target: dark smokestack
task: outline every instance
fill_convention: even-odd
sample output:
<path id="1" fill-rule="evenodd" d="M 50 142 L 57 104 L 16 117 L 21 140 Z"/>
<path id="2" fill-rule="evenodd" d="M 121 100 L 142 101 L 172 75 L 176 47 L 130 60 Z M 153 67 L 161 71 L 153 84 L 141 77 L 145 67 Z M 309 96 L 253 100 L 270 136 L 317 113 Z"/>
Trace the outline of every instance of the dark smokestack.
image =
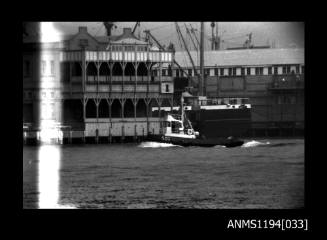
<path id="1" fill-rule="evenodd" d="M 113 26 L 115 26 L 114 23 L 115 22 L 103 22 L 107 32 L 107 36 L 111 36 L 111 31 Z"/>

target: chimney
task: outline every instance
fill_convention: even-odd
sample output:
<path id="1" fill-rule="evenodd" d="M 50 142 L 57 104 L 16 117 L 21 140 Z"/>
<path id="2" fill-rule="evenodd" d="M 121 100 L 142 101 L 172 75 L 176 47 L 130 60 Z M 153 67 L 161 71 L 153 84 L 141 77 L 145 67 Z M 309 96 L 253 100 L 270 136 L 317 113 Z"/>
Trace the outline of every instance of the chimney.
<path id="1" fill-rule="evenodd" d="M 79 26 L 79 33 L 87 33 L 87 27 L 85 26 Z"/>
<path id="2" fill-rule="evenodd" d="M 113 26 L 114 27 L 115 26 L 115 29 L 116 27 L 114 22 L 103 22 L 104 25 L 106 29 L 107 35 L 107 36 L 111 36 L 111 31 Z"/>
<path id="3" fill-rule="evenodd" d="M 130 28 L 123 28 L 123 35 L 134 35 L 132 33 L 132 29 Z"/>

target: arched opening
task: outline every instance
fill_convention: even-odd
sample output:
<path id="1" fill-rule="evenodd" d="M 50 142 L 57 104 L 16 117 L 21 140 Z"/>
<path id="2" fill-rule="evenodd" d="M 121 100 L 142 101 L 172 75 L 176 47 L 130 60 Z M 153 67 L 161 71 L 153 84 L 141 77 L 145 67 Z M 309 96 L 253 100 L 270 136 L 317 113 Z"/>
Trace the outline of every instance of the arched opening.
<path id="1" fill-rule="evenodd" d="M 72 62 L 72 76 L 82 76 L 82 68 L 80 62 Z"/>
<path id="2" fill-rule="evenodd" d="M 127 99 L 125 102 L 124 109 L 124 117 L 127 118 L 133 118 L 134 116 L 134 105 L 131 99 Z"/>
<path id="3" fill-rule="evenodd" d="M 113 74 L 111 75 L 116 76 L 122 76 L 122 67 L 120 63 L 119 62 L 115 62 L 113 65 L 112 72 L 113 70 Z"/>
<path id="4" fill-rule="evenodd" d="M 94 62 L 89 62 L 87 66 L 87 75 L 90 76 L 96 76 L 97 74 L 97 68 Z"/>
<path id="5" fill-rule="evenodd" d="M 100 77 L 99 82 L 102 83 L 100 82 L 105 82 L 109 81 L 110 71 L 110 69 L 107 63 L 105 62 L 104 62 L 100 65 L 99 72 Z"/>
<path id="6" fill-rule="evenodd" d="M 101 76 L 109 76 L 110 74 L 110 69 L 107 63 L 105 62 L 100 65 L 99 74 Z"/>
<path id="7" fill-rule="evenodd" d="M 122 114 L 121 116 L 121 112 L 122 110 L 120 101 L 118 99 L 114 99 L 113 103 L 112 101 L 111 112 L 111 117 L 114 118 L 121 118 Z"/>
<path id="8" fill-rule="evenodd" d="M 138 80 L 141 81 L 147 81 L 147 77 L 148 71 L 145 63 L 144 62 L 140 62 L 138 66 L 137 71 Z"/>
<path id="9" fill-rule="evenodd" d="M 151 99 L 149 105 L 149 117 L 159 117 L 159 110 L 158 108 L 159 106 L 156 99 Z M 157 108 L 157 110 L 153 110 L 153 108 Z"/>
<path id="10" fill-rule="evenodd" d="M 101 99 L 99 105 L 99 118 L 109 118 L 109 105 L 106 99 Z"/>
<path id="11" fill-rule="evenodd" d="M 135 69 L 133 63 L 129 62 L 128 62 L 125 67 L 125 70 L 124 75 L 127 76 L 135 76 Z"/>
<path id="12" fill-rule="evenodd" d="M 146 104 L 144 100 L 145 99 L 139 99 L 136 106 L 136 117 L 144 117 L 148 116 L 146 114 Z"/>
<path id="13" fill-rule="evenodd" d="M 93 99 L 89 99 L 87 102 L 86 107 L 86 118 L 96 118 L 96 105 Z"/>
<path id="14" fill-rule="evenodd" d="M 70 79 L 70 70 L 71 72 L 70 68 L 71 64 L 70 62 L 61 62 L 60 65 L 60 81 L 65 83 L 69 83 Z"/>
<path id="15" fill-rule="evenodd" d="M 63 108 L 62 115 L 62 123 L 65 124 L 69 124 L 73 123 L 82 122 L 83 120 L 83 105 L 81 100 L 79 99 L 68 99 L 63 101 L 62 110 Z"/>
<path id="16" fill-rule="evenodd" d="M 164 117 L 168 112 L 169 110 L 170 111 L 171 106 L 170 102 L 168 98 L 164 98 L 162 102 L 162 105 L 160 106 L 165 109 L 162 109 L 161 109 L 160 113 L 161 117 Z M 168 108 L 168 111 L 167 110 L 163 110 L 166 109 Z"/>
<path id="17" fill-rule="evenodd" d="M 91 83 L 96 81 L 97 75 L 97 68 L 94 62 L 90 62 L 87 66 L 87 71 L 86 69 L 87 77 L 87 82 L 91 82 Z"/>

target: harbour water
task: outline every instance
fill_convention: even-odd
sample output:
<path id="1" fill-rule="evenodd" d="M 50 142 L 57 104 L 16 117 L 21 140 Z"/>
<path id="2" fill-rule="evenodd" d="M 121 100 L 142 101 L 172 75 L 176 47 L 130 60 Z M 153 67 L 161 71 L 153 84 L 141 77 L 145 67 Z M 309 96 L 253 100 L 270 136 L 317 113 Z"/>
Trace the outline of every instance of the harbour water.
<path id="1" fill-rule="evenodd" d="M 175 208 L 205 208 L 221 209 L 225 208 L 240 209 L 291 209 L 304 207 L 304 139 L 248 139 L 242 147 L 226 148 L 219 146 L 209 148 L 193 147 L 181 147 L 168 144 L 162 144 L 151 142 L 126 144 L 72 145 L 57 146 L 61 152 L 59 192 L 59 204 L 78 208 L 154 208 L 158 209 Z M 23 153 L 23 208 L 38 208 L 38 147 L 24 146 Z"/>

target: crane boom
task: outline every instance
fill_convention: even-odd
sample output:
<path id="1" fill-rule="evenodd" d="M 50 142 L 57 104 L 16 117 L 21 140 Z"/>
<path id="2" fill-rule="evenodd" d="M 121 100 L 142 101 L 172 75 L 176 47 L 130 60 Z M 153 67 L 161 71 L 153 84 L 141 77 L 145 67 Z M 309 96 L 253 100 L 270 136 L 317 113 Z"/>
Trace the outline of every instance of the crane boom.
<path id="1" fill-rule="evenodd" d="M 149 30 L 145 30 L 144 32 L 155 41 L 155 42 L 161 50 L 165 51 L 165 50 L 162 45 L 158 42 L 156 38 L 151 34 Z M 186 76 L 190 77 L 190 75 L 183 69 L 182 68 L 174 58 L 174 62 L 185 75 L 186 73 Z"/>
<path id="2" fill-rule="evenodd" d="M 191 24 L 190 23 L 191 31 L 191 32 L 194 36 L 197 42 L 197 43 L 199 47 L 200 43 L 195 33 L 195 30 L 197 30 L 193 28 Z"/>
<path id="3" fill-rule="evenodd" d="M 198 49 L 193 39 L 190 31 L 186 25 L 185 23 L 185 25 L 186 31 L 190 38 L 193 44 L 195 50 L 198 51 Z"/>
<path id="4" fill-rule="evenodd" d="M 176 30 L 177 32 L 180 36 L 183 42 L 185 50 L 186 50 L 190 60 L 195 73 L 195 75 L 197 75 L 198 77 L 198 73 L 195 65 L 191 55 L 187 47 L 186 43 L 182 34 L 179 27 L 177 22 L 175 22 Z"/>
<path id="5" fill-rule="evenodd" d="M 136 23 L 132 31 L 133 35 L 135 31 L 138 25 L 139 27 L 140 23 L 141 22 L 136 22 Z"/>

